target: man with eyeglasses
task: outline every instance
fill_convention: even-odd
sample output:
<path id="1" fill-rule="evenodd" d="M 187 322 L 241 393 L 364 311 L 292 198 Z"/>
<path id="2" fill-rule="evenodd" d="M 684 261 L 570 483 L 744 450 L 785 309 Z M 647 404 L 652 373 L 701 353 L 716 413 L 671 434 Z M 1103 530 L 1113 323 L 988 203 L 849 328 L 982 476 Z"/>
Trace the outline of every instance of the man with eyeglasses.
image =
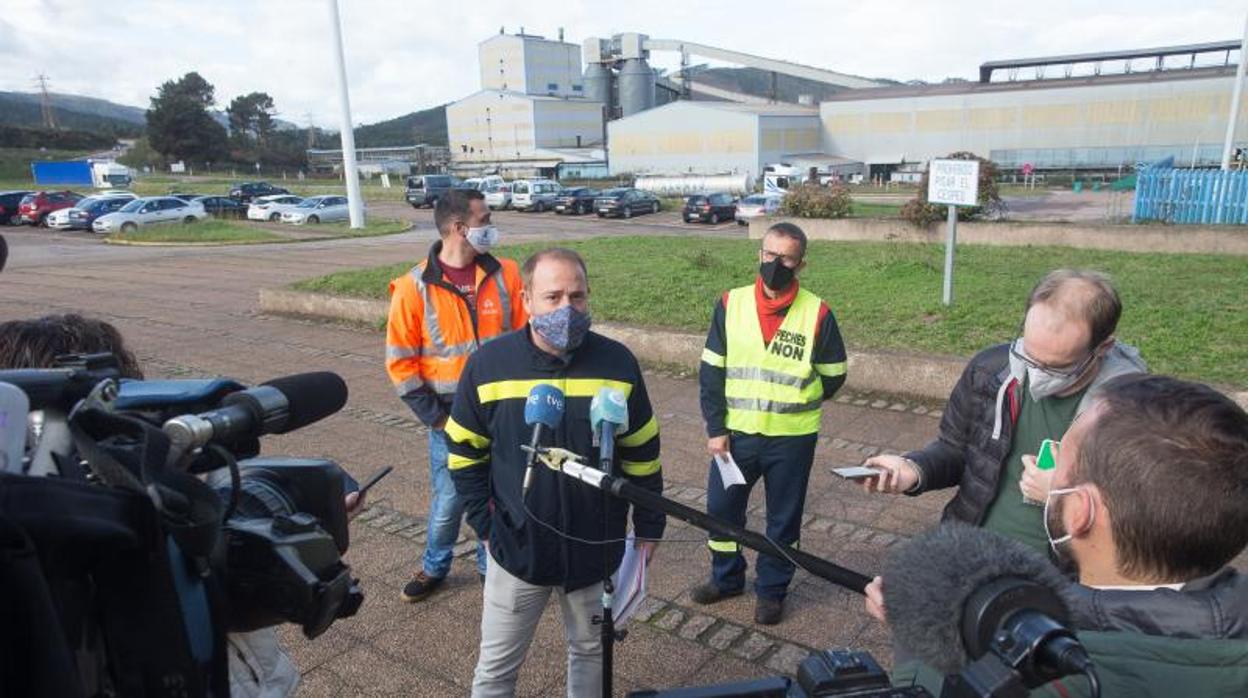
<path id="1" fill-rule="evenodd" d="M 1058 441 L 1076 417 L 1090 406 L 1099 387 L 1114 376 L 1148 371 L 1135 348 L 1117 341 L 1114 335 L 1122 304 L 1108 277 L 1097 272 L 1063 269 L 1051 272 L 1036 285 L 1029 298 L 1019 339 L 984 350 L 969 362 L 948 401 L 937 439 L 923 448 L 903 456 L 883 455 L 870 458 L 863 464 L 883 471 L 880 477 L 864 480 L 866 490 L 911 495 L 956 486 L 959 491 L 944 509 L 943 520 L 956 520 L 994 530 L 1044 552 L 1048 550 L 1041 505 L 1047 498 L 1053 471 L 1038 468 L 1035 457 L 1045 439 Z"/>
<path id="2" fill-rule="evenodd" d="M 831 398 L 845 381 L 846 354 L 833 312 L 818 296 L 799 286 L 797 277 L 805 266 L 806 236 L 798 226 L 785 222 L 772 226 L 764 236 L 759 256 L 759 275 L 752 284 L 726 292 L 716 303 L 700 366 L 701 409 L 706 422 L 711 463 L 708 481 L 707 510 L 710 515 L 744 526 L 750 491 L 761 477 L 766 487 L 766 535 L 780 545 L 797 545 L 823 401 Z M 692 590 L 693 601 L 708 604 L 744 593 L 746 563 L 736 542 L 711 536 L 708 543 L 712 560 L 711 580 Z M 790 560 L 760 554 L 757 563 L 755 623 L 773 625 L 779 622 L 794 566 Z M 731 459 L 739 468 L 745 483 L 726 487 L 717 462 Z"/>

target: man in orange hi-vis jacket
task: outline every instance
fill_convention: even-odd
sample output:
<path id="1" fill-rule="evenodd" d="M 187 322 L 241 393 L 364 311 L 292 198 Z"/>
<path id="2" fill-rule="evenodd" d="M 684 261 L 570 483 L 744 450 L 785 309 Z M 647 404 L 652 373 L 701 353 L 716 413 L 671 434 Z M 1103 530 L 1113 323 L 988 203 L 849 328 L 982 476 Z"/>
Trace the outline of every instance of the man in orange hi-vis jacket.
<path id="1" fill-rule="evenodd" d="M 386 370 L 400 397 L 429 429 L 429 447 L 432 490 L 425 549 L 420 568 L 400 596 L 409 603 L 423 600 L 439 588 L 450 570 L 453 548 L 458 536 L 463 509 L 449 473 L 445 425 L 460 376 L 469 355 L 482 344 L 512 330 L 525 327 L 528 319 L 520 296 L 522 281 L 515 261 L 496 258 L 488 253 L 499 237 L 482 194 L 474 190 L 452 190 L 437 201 L 434 217 L 441 239 L 431 247 L 427 259 L 390 283 L 391 303 L 387 325 Z M 477 567 L 483 580 L 486 567 L 484 545 L 478 544 Z"/>

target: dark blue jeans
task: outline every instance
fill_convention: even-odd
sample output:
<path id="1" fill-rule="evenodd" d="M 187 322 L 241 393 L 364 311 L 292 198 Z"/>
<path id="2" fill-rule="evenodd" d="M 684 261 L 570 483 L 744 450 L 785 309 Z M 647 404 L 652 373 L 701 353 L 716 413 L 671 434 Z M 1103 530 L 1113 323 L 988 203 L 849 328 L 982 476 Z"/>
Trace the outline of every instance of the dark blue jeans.
<path id="1" fill-rule="evenodd" d="M 795 545 L 799 542 L 804 505 L 818 434 L 776 437 L 734 433 L 730 434 L 730 450 L 747 483 L 724 489 L 717 467 L 712 459 L 708 482 L 707 511 L 711 516 L 745 527 L 750 493 L 760 478 L 765 482 L 766 535 L 779 545 Z M 711 536 L 712 581 L 721 591 L 734 592 L 744 588 L 747 563 L 735 543 Z M 754 591 L 760 598 L 783 599 L 795 570 L 794 565 L 786 559 L 759 553 Z"/>

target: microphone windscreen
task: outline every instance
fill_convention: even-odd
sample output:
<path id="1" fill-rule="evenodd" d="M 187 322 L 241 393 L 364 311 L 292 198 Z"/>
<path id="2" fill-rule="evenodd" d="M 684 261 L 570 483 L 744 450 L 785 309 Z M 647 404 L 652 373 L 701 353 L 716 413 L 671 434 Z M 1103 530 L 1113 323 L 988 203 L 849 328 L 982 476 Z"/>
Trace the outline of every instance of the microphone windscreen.
<path id="1" fill-rule="evenodd" d="M 277 378 L 262 384 L 276 389 L 286 397 L 288 404 L 289 418 L 282 429 L 272 433 L 284 433 L 301 428 L 336 413 L 345 405 L 348 395 L 348 389 L 344 380 L 334 372 L 311 372 Z"/>
<path id="2" fill-rule="evenodd" d="M 526 400 L 524 416 L 527 425 L 541 424 L 553 429 L 558 427 L 562 419 L 565 407 L 564 402 L 564 393 L 557 388 L 546 384 L 538 384 L 532 388 Z"/>
<path id="3" fill-rule="evenodd" d="M 622 392 L 616 388 L 602 387 L 591 400 L 590 413 L 591 426 L 596 430 L 604 421 L 616 425 L 616 433 L 628 430 L 628 412 L 626 400 Z"/>
<path id="4" fill-rule="evenodd" d="M 997 533 L 964 524 L 944 524 L 898 548 L 887 562 L 883 576 L 883 590 L 887 617 L 898 647 L 945 674 L 956 673 L 970 660 L 961 633 L 964 608 L 969 597 L 982 586 L 1003 577 L 1014 577 L 1038 583 L 1061 595 L 1069 583 L 1045 557 L 1020 543 Z"/>

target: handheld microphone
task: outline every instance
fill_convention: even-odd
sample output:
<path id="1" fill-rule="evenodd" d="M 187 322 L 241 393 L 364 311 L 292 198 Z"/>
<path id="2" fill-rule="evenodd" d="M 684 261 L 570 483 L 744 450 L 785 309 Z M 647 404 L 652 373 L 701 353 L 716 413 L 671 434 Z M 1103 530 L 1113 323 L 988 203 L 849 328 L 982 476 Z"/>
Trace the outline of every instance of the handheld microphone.
<path id="1" fill-rule="evenodd" d="M 345 405 L 348 394 L 347 386 L 341 377 L 331 372 L 314 372 L 281 377 L 252 388 L 231 393 L 222 400 L 222 407 L 203 413 L 174 417 L 164 423 L 163 430 L 182 452 L 204 446 L 210 442 L 231 443 L 244 439 L 253 439 L 266 434 L 281 434 L 301 428 L 335 413 Z"/>
<path id="2" fill-rule="evenodd" d="M 538 456 L 537 450 L 545 428 L 556 429 L 562 420 L 565 408 L 565 397 L 563 392 L 557 388 L 546 384 L 538 384 L 532 388 L 526 400 L 524 415 L 526 424 L 532 426 L 531 438 L 526 458 L 526 467 L 521 494 L 526 494 L 531 483 L 534 464 Z"/>
<path id="3" fill-rule="evenodd" d="M 600 467 L 605 472 L 610 472 L 614 457 L 615 434 L 628 430 L 628 413 L 626 399 L 621 391 L 603 386 L 592 399 L 590 407 L 590 418 L 595 445 L 599 446 Z"/>
<path id="4" fill-rule="evenodd" d="M 1070 616 L 1066 601 L 1070 584 L 1047 559 L 1018 542 L 992 532 L 962 524 L 945 524 L 910 542 L 890 558 L 883 575 L 885 605 L 897 645 L 947 675 L 962 673 L 950 680 L 966 682 L 974 663 L 964 671 L 963 666 L 991 654 L 1001 661 L 995 663 L 1003 672 L 1008 667 L 1026 687 L 1033 688 L 1073 673 L 1088 673 L 1092 665 L 1087 654 L 1067 625 Z"/>

